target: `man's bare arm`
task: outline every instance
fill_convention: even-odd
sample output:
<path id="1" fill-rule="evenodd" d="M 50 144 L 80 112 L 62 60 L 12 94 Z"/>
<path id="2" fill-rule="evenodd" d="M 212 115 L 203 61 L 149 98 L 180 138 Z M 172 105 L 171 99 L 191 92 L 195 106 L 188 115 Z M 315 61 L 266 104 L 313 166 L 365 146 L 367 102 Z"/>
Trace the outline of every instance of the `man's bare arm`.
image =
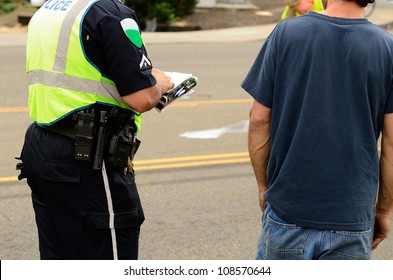
<path id="1" fill-rule="evenodd" d="M 250 119 L 248 137 L 248 146 L 249 154 L 255 175 L 257 181 L 259 193 L 259 201 L 262 212 L 264 210 L 265 204 L 264 194 L 268 187 L 266 171 L 270 152 L 270 136 L 271 114 L 271 109 L 255 101 L 254 100 L 250 113 Z"/>
<path id="2" fill-rule="evenodd" d="M 381 155 L 380 162 L 380 178 L 378 198 L 376 210 L 376 215 L 374 237 L 372 248 L 374 249 L 378 246 L 380 242 L 387 238 L 390 230 L 391 223 L 391 219 L 393 215 L 393 114 L 387 114 L 384 118 L 384 123 L 382 133 Z"/>

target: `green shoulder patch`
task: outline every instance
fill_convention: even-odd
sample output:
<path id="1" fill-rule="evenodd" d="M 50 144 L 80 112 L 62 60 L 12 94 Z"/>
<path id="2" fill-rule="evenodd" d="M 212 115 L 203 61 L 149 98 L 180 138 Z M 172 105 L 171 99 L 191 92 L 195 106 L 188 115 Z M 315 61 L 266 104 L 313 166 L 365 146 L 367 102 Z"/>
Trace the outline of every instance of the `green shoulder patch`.
<path id="1" fill-rule="evenodd" d="M 139 27 L 135 20 L 134 20 L 130 18 L 124 18 L 120 23 L 124 32 L 128 38 L 136 47 L 141 48 L 143 42 L 139 29 Z"/>

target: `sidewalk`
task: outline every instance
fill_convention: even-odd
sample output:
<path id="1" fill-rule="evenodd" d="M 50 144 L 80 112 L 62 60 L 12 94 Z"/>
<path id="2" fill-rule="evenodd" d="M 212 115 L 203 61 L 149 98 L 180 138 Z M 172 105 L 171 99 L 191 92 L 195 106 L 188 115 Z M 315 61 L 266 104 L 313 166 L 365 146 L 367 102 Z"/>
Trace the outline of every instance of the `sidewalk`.
<path id="1" fill-rule="evenodd" d="M 144 32 L 143 35 L 144 40 L 147 45 L 152 44 L 186 43 L 201 43 L 208 42 L 212 43 L 221 42 L 233 42 L 256 41 L 261 41 L 267 38 L 267 37 L 274 28 L 276 24 L 270 24 L 266 25 L 263 25 L 212 30 L 191 31 L 183 32 Z M 377 7 L 369 20 L 385 29 L 393 29 L 393 5 L 389 6 L 384 6 L 380 8 Z M 0 47 L 5 46 L 24 46 L 26 43 L 26 33 L 0 33 Z"/>
<path id="2" fill-rule="evenodd" d="M 161 32 L 143 33 L 143 37 L 146 44 L 163 43 L 187 43 L 210 42 L 233 42 L 256 41 L 261 41 L 267 38 L 276 25 L 277 24 L 270 24 L 266 25 L 263 25 L 244 27 L 231 28 L 215 30 L 208 30 L 184 32 Z M 389 28 L 393 29 L 393 5 L 387 6 L 377 7 L 369 19 L 373 23 L 385 29 Z"/>

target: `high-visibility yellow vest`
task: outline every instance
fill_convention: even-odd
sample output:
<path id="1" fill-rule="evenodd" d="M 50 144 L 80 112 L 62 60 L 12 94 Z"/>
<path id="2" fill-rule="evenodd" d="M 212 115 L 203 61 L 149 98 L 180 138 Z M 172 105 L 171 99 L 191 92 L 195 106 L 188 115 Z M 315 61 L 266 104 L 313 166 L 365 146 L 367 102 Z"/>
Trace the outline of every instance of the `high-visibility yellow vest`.
<path id="1" fill-rule="evenodd" d="M 324 9 L 323 5 L 322 0 L 308 0 L 308 2 L 312 2 L 313 8 L 312 10 L 316 12 L 323 11 Z M 284 10 L 281 16 L 282 20 L 283 19 L 287 18 L 288 13 L 291 7 L 288 5 L 287 5 Z M 303 14 L 305 14 L 296 10 L 295 12 L 295 16 L 299 16 Z M 301 0 L 300 2 L 302 2 Z"/>
<path id="2" fill-rule="evenodd" d="M 29 91 L 29 101 L 30 117 L 40 125 L 50 125 L 72 113 L 97 103 L 120 107 L 132 111 L 135 116 L 135 122 L 139 130 L 141 123 L 141 114 L 131 109 L 121 98 L 113 81 L 103 76 L 97 68 L 89 62 L 84 52 L 81 36 L 81 25 L 84 16 L 90 7 L 99 0 L 48 0 L 34 15 L 30 21 L 28 28 L 27 45 L 26 51 L 27 59 L 26 69 L 28 77 Z"/>

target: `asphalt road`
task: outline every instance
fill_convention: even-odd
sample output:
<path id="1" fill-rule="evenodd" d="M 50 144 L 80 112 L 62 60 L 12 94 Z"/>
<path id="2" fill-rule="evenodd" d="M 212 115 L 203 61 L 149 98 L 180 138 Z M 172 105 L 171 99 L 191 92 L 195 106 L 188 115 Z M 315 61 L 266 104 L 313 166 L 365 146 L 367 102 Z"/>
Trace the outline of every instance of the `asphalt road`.
<path id="1" fill-rule="evenodd" d="M 188 99 L 175 103 L 163 113 L 152 111 L 145 114 L 141 134 L 142 146 L 136 157 L 137 181 L 146 216 L 146 220 L 142 228 L 140 244 L 140 259 L 230 260 L 253 259 L 260 228 L 260 212 L 257 199 L 257 189 L 247 155 L 245 128 L 251 101 L 239 86 L 263 42 L 254 42 L 178 44 L 148 44 L 149 55 L 155 67 L 165 70 L 193 73 L 200 81 L 195 91 Z M 14 47 L 0 47 L 0 125 L 1 133 L 0 192 L 0 259 L 39 259 L 37 237 L 29 190 L 25 182 L 16 181 L 15 156 L 19 155 L 25 130 L 30 123 L 27 110 L 27 85 L 24 70 L 24 46 Z M 393 241 L 390 237 L 374 254 L 374 259 L 393 259 Z M 205 138 L 213 135 L 218 138 Z"/>
<path id="2" fill-rule="evenodd" d="M 166 70 L 192 73 L 198 77 L 200 82 L 196 90 L 188 100 L 179 101 L 162 113 L 153 110 L 145 115 L 140 138 L 143 144 L 137 155 L 136 169 L 144 169 L 137 172 L 137 180 L 147 218 L 142 229 L 140 259 L 253 259 L 259 228 L 259 216 L 256 188 L 246 153 L 246 142 L 245 123 L 251 103 L 249 97 L 241 90 L 239 85 L 261 44 L 256 42 L 244 44 L 148 45 L 150 56 L 156 67 Z M 0 141 L 2 161 L 0 165 L 0 236 L 0 259 L 38 259 L 36 232 L 29 190 L 25 182 L 14 181 L 16 174 L 14 157 L 20 153 L 25 129 L 30 123 L 27 110 L 27 86 L 24 71 L 24 47 L 0 47 L 1 75 L 0 123 L 3 137 Z M 179 136 L 184 133 L 212 129 L 218 129 L 240 123 L 240 132 L 236 132 L 237 127 L 215 139 L 193 139 Z M 172 167 L 162 164 L 169 160 Z"/>

